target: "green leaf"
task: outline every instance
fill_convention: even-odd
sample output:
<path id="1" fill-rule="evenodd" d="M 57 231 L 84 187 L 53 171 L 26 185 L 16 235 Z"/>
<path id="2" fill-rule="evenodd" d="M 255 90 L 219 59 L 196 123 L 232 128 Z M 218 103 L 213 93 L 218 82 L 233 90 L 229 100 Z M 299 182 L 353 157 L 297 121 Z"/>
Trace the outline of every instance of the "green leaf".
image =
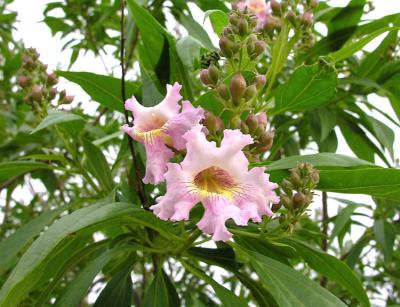
<path id="1" fill-rule="evenodd" d="M 200 50 L 202 46 L 199 41 L 190 36 L 187 36 L 177 41 L 177 51 L 184 65 L 189 69 L 193 70 L 194 68 L 194 63 L 196 60 L 199 64 L 200 58 Z"/>
<path id="2" fill-rule="evenodd" d="M 52 223 L 54 219 L 62 213 L 68 207 L 61 207 L 56 209 L 42 213 L 37 217 L 33 219 L 26 224 L 22 226 L 14 233 L 9 237 L 0 242 L 0 275 L 4 274 L 6 270 L 8 270 L 16 259 L 19 252 L 23 250 L 35 237 L 39 235 L 42 230 L 48 225 Z"/>
<path id="3" fill-rule="evenodd" d="M 340 306 L 342 307 L 347 306 L 336 297 L 325 289 L 321 287 L 316 283 L 290 267 L 282 263 L 262 255 L 258 253 L 247 250 L 241 247 L 240 250 L 247 256 L 264 286 L 271 294 L 277 302 L 279 306 L 284 307 L 313 306 L 322 306 L 326 307 L 331 306 Z"/>
<path id="4" fill-rule="evenodd" d="M 393 254 L 394 244 L 395 239 L 396 235 L 396 232 L 392 224 L 388 223 L 386 220 L 380 219 L 379 220 L 375 220 L 373 229 L 374 229 L 375 238 L 384 256 L 384 261 L 387 266 L 391 263 Z"/>
<path id="5" fill-rule="evenodd" d="M 111 171 L 105 157 L 104 157 L 103 153 L 98 147 L 94 145 L 88 140 L 84 139 L 83 142 L 83 146 L 86 157 L 85 163 L 89 171 L 98 181 L 106 193 L 108 193 L 114 188 L 114 184 L 112 176 Z"/>
<path id="6" fill-rule="evenodd" d="M 79 72 L 57 71 L 57 75 L 66 78 L 66 79 L 79 85 L 91 98 L 93 100 L 113 111 L 124 113 L 124 109 L 121 94 L 121 80 L 113 77 L 86 72 Z M 127 97 L 135 95 L 138 90 L 138 86 L 135 84 L 130 82 L 126 82 L 126 93 Z"/>
<path id="7" fill-rule="evenodd" d="M 189 35 L 193 37 L 202 44 L 204 48 L 206 48 L 210 50 L 214 50 L 215 48 L 213 45 L 209 36 L 202 26 L 195 21 L 192 16 L 184 15 L 186 14 L 181 13 L 179 16 L 179 20 L 184 27 L 185 27 L 189 34 Z M 179 53 L 179 49 L 178 47 L 178 51 Z"/>
<path id="8" fill-rule="evenodd" d="M 207 275 L 200 269 L 193 266 L 185 261 L 181 259 L 180 260 L 185 269 L 192 273 L 196 277 L 203 280 L 207 283 L 214 289 L 215 293 L 221 301 L 224 307 L 244 307 L 248 305 L 243 299 L 238 297 L 231 291 L 222 286 L 218 283 L 211 277 Z"/>
<path id="9" fill-rule="evenodd" d="M 143 304 L 144 307 L 173 307 L 177 306 L 178 307 L 181 305 L 180 302 L 179 297 L 176 291 L 175 287 L 170 280 L 163 270 L 159 270 L 156 274 L 150 286 L 146 292 L 145 297 Z"/>
<path id="10" fill-rule="evenodd" d="M 48 164 L 38 162 L 26 161 L 12 161 L 10 162 L 6 162 L 0 163 L 0 182 L 2 182 L 14 177 L 21 175 L 25 173 L 40 169 L 53 169 L 57 168 L 53 166 Z"/>
<path id="11" fill-rule="evenodd" d="M 146 226 L 157 231 L 167 238 L 177 240 L 183 240 L 181 238 L 172 234 L 164 222 L 160 220 L 151 213 L 141 209 L 135 208 L 132 204 L 126 203 L 108 203 L 110 204 L 99 203 L 76 211 L 71 214 L 64 217 L 55 223 L 41 236 L 34 242 L 23 256 L 5 283 L 0 291 L 0 306 L 16 306 L 29 292 L 43 273 L 43 267 L 51 256 L 53 256 L 54 249 L 58 246 L 62 245 L 63 240 L 75 235 L 79 232 L 87 231 L 91 233 L 105 226 L 110 223 L 128 224 L 132 225 L 134 224 Z"/>
<path id="12" fill-rule="evenodd" d="M 376 136 L 379 141 L 389 152 L 392 159 L 394 159 L 394 149 L 395 135 L 391 128 L 390 129 L 387 125 L 380 121 L 368 115 L 367 119 L 371 122 L 373 131 L 374 131 Z"/>
<path id="13" fill-rule="evenodd" d="M 346 289 L 364 306 L 370 306 L 369 300 L 361 282 L 354 272 L 343 262 L 335 257 L 328 254 L 320 250 L 316 249 L 301 241 L 292 239 L 288 239 L 283 241 L 293 246 L 305 261 L 309 264 L 311 268 L 323 275 L 336 282 Z"/>
<path id="14" fill-rule="evenodd" d="M 102 291 L 96 301 L 93 305 L 93 307 L 131 307 L 132 295 L 132 286 L 133 288 L 132 280 L 130 275 L 132 267 L 128 266 L 115 274 Z"/>
<path id="15" fill-rule="evenodd" d="M 63 307 L 78 306 L 83 297 L 85 296 L 92 282 L 97 275 L 103 268 L 115 256 L 115 252 L 112 250 L 108 250 L 93 260 L 76 275 L 73 281 L 68 284 L 64 293 L 56 302 L 56 307 Z"/>
<path id="16" fill-rule="evenodd" d="M 336 217 L 335 220 L 333 229 L 330 238 L 331 243 L 335 237 L 339 235 L 339 234 L 350 220 L 355 210 L 361 206 L 362 205 L 356 204 L 350 204 L 343 209 L 342 209 Z"/>
<path id="17" fill-rule="evenodd" d="M 60 111 L 49 111 L 49 113 L 41 122 L 31 133 L 35 133 L 43 129 L 62 123 L 79 121 L 84 122 L 84 120 L 81 116 L 74 114 L 66 112 Z M 83 129 L 83 124 L 82 127 Z"/>
<path id="18" fill-rule="evenodd" d="M 310 109 L 316 108 L 328 103 L 335 93 L 337 81 L 337 75 L 332 67 L 321 63 L 308 66 L 302 66 L 296 69 L 287 82 L 276 89 L 275 96 L 275 106 L 273 110 L 274 115 L 288 111 L 295 112 L 301 112 Z"/>
<path id="19" fill-rule="evenodd" d="M 221 267 L 231 270 L 238 270 L 239 266 L 235 259 L 235 254 L 232 248 L 217 248 L 219 249 L 207 248 L 193 247 L 186 251 L 189 255 L 209 264 L 215 264 Z"/>
<path id="20" fill-rule="evenodd" d="M 212 9 L 214 10 L 209 10 L 205 12 L 203 23 L 207 17 L 209 17 L 214 30 L 217 35 L 221 36 L 223 31 L 224 27 L 228 25 L 229 22 L 227 14 L 223 11 L 216 9 Z"/>
<path id="21" fill-rule="evenodd" d="M 358 51 L 360 50 L 371 41 L 380 35 L 386 32 L 391 31 L 396 31 L 400 29 L 399 27 L 387 27 L 380 29 L 368 34 L 354 42 L 351 42 L 342 47 L 341 49 L 335 52 L 330 54 L 329 57 L 331 59 L 335 62 L 338 62 L 343 60 L 353 55 Z"/>

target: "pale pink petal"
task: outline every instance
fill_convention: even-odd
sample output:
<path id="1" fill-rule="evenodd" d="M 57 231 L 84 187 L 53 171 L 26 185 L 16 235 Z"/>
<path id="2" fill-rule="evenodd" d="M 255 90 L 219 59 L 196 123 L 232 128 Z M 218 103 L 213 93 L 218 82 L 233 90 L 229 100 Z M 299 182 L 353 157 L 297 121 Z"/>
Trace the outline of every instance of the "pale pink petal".
<path id="1" fill-rule="evenodd" d="M 145 183 L 157 184 L 164 181 L 164 175 L 167 170 L 167 164 L 174 154 L 172 150 L 167 147 L 164 143 L 162 137 L 155 137 L 149 142 L 144 143 L 147 158 L 146 165 L 146 174 L 143 180 L 144 184 Z"/>
<path id="2" fill-rule="evenodd" d="M 179 101 L 183 98 L 180 94 L 180 89 L 181 91 L 182 87 L 178 82 L 175 82 L 174 85 L 169 85 L 169 83 L 166 87 L 167 89 L 167 93 L 163 101 L 162 101 L 156 106 L 158 111 L 164 114 L 169 114 L 168 118 L 170 118 L 174 115 L 178 114 L 181 107 L 179 103 Z"/>
<path id="3" fill-rule="evenodd" d="M 246 1 L 240 1 L 236 3 L 235 6 L 237 9 L 243 11 L 247 6 Z"/>
<path id="4" fill-rule="evenodd" d="M 221 143 L 221 148 L 223 151 L 225 155 L 231 155 L 241 151 L 244 147 L 253 143 L 253 140 L 251 136 L 247 134 L 243 134 L 240 130 L 236 129 L 237 130 L 231 130 L 227 129 L 225 130 L 224 131 L 224 137 Z"/>
<path id="5" fill-rule="evenodd" d="M 166 125 L 166 133 L 172 137 L 173 144 L 174 148 L 180 150 L 185 149 L 186 141 L 183 136 L 184 134 L 201 121 L 204 117 L 204 110 L 199 107 L 195 109 L 189 101 L 184 101 L 182 104 L 182 109 L 181 113 L 180 113 L 169 120 Z"/>
<path id="6" fill-rule="evenodd" d="M 158 203 L 149 208 L 161 219 L 166 220 L 170 219 L 174 221 L 185 220 L 189 219 L 189 214 L 194 205 L 199 202 L 198 196 L 189 192 L 187 186 L 187 178 L 182 170 L 181 166 L 177 164 L 169 163 L 167 173 L 164 175 L 167 182 L 167 192 L 165 196 L 158 197 L 156 201 Z"/>

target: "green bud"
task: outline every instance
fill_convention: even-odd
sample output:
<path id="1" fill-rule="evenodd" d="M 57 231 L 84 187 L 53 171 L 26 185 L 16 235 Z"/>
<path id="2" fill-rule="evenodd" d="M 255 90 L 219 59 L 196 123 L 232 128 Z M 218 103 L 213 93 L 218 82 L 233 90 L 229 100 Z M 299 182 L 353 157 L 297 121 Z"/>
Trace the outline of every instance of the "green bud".
<path id="1" fill-rule="evenodd" d="M 226 37 L 224 36 L 223 38 L 222 36 L 219 42 L 219 45 L 222 52 L 225 57 L 230 58 L 233 56 L 233 51 L 234 43 Z"/>
<path id="2" fill-rule="evenodd" d="M 272 212 L 276 213 L 282 206 L 282 204 L 280 203 L 276 204 L 273 204 L 271 208 Z"/>
<path id="3" fill-rule="evenodd" d="M 317 0 L 309 0 L 309 4 L 310 8 L 314 9 L 314 8 L 318 7 L 319 3 L 319 1 Z"/>
<path id="4" fill-rule="evenodd" d="M 280 202 L 286 209 L 291 210 L 293 208 L 293 204 L 291 199 L 286 195 L 281 195 L 280 198 Z"/>
<path id="5" fill-rule="evenodd" d="M 274 14 L 278 16 L 282 15 L 281 14 L 281 5 L 278 1 L 274 0 L 271 0 L 270 3 L 271 8 Z"/>
<path id="6" fill-rule="evenodd" d="M 251 100 L 255 97 L 257 93 L 257 89 L 255 85 L 250 85 L 246 90 L 244 96 L 246 101 L 250 101 Z"/>
<path id="7" fill-rule="evenodd" d="M 239 73 L 232 78 L 230 85 L 230 89 L 232 100 L 235 105 L 239 105 L 240 101 L 243 97 L 246 90 L 247 85 L 245 80 L 243 76 Z"/>
<path id="8" fill-rule="evenodd" d="M 208 74 L 209 78 L 212 83 L 212 84 L 216 85 L 218 83 L 219 75 L 219 69 L 213 64 L 212 63 L 208 69 Z"/>
<path id="9" fill-rule="evenodd" d="M 263 41 L 256 41 L 254 45 L 254 52 L 256 57 L 264 53 L 266 49 L 266 43 Z"/>
<path id="10" fill-rule="evenodd" d="M 234 25 L 237 25 L 239 20 L 238 15 L 234 13 L 233 13 L 229 15 L 229 22 Z"/>
<path id="11" fill-rule="evenodd" d="M 250 114 L 247 118 L 245 122 L 248 127 L 250 132 L 253 133 L 258 127 L 258 123 L 256 115 Z"/>
<path id="12" fill-rule="evenodd" d="M 295 169 L 291 171 L 290 180 L 292 184 L 296 187 L 298 187 L 302 186 L 302 181 L 300 176 L 295 170 Z"/>
<path id="13" fill-rule="evenodd" d="M 216 118 L 211 112 L 207 112 L 205 113 L 205 117 L 203 120 L 203 125 L 207 128 L 210 133 L 211 134 L 215 134 L 216 130 L 217 123 L 216 122 Z"/>
<path id="14" fill-rule="evenodd" d="M 249 128 L 248 127 L 245 122 L 242 122 L 241 125 L 240 129 L 243 134 L 249 134 L 250 132 Z"/>
<path id="15" fill-rule="evenodd" d="M 234 116 L 231 120 L 232 128 L 237 129 L 241 127 L 242 121 L 241 121 L 239 116 Z"/>
<path id="16" fill-rule="evenodd" d="M 249 26 L 247 20 L 243 18 L 241 19 L 240 19 L 237 25 L 238 29 L 238 31 L 239 35 L 243 37 L 247 35 L 248 34 L 248 30 Z"/>
<path id="17" fill-rule="evenodd" d="M 305 195 L 303 193 L 299 192 L 297 192 L 293 197 L 293 203 L 295 208 L 298 209 L 302 208 L 307 204 L 307 200 Z"/>
<path id="18" fill-rule="evenodd" d="M 41 102 L 43 97 L 43 91 L 41 87 L 37 85 L 36 85 L 34 86 L 33 86 L 31 95 L 32 95 L 33 100 L 37 102 Z"/>
<path id="19" fill-rule="evenodd" d="M 224 37 L 225 36 L 229 36 L 233 34 L 233 31 L 231 27 L 225 27 L 223 30 Z"/>
<path id="20" fill-rule="evenodd" d="M 230 95 L 228 87 L 223 83 L 222 82 L 218 84 L 217 88 L 217 92 L 222 99 L 226 100 L 226 101 L 230 99 Z"/>
<path id="21" fill-rule="evenodd" d="M 286 179 L 284 179 L 281 184 L 281 187 L 286 194 L 288 195 L 292 195 L 294 187 L 292 183 Z"/>
<path id="22" fill-rule="evenodd" d="M 250 56 L 254 53 L 255 49 L 255 44 L 254 40 L 250 39 L 247 42 L 247 54 Z"/>
<path id="23" fill-rule="evenodd" d="M 296 16 L 294 12 L 293 11 L 289 11 L 286 16 L 286 17 L 289 21 L 294 27 L 297 27 L 297 23 L 298 24 Z"/>

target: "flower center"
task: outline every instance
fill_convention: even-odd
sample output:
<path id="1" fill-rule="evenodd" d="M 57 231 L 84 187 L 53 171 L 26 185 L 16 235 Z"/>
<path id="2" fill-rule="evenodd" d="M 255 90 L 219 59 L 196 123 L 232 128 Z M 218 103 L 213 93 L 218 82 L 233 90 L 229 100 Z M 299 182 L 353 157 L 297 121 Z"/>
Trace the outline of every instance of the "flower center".
<path id="1" fill-rule="evenodd" d="M 151 113 L 151 119 L 147 125 L 141 129 L 135 129 L 135 133 L 138 138 L 142 139 L 146 142 L 149 143 L 153 142 L 155 138 L 160 137 L 162 138 L 165 144 L 172 145 L 172 141 L 171 139 L 165 132 L 164 126 L 167 121 L 166 119 L 159 115 L 155 113 Z"/>
<path id="2" fill-rule="evenodd" d="M 266 6 L 264 1 L 254 0 L 250 0 L 247 5 L 249 8 L 249 9 L 255 13 L 260 13 L 266 10 Z"/>
<path id="3" fill-rule="evenodd" d="M 234 195 L 233 194 L 237 188 L 237 185 L 234 180 L 227 171 L 217 167 L 213 166 L 203 170 L 196 175 L 194 179 L 194 183 L 196 187 L 200 190 L 200 194 L 203 194 L 203 196 L 208 196 L 211 194 L 217 194 L 226 196 L 230 198 Z"/>

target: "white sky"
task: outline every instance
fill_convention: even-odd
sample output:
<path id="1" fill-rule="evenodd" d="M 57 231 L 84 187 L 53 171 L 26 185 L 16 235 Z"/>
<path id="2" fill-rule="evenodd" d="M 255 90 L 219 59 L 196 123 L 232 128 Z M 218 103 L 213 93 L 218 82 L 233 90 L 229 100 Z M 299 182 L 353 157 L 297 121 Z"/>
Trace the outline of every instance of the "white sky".
<path id="1" fill-rule="evenodd" d="M 70 49 L 62 52 L 61 48 L 64 42 L 60 40 L 59 36 L 53 37 L 48 27 L 40 21 L 44 18 L 42 14 L 46 3 L 54 2 L 55 1 L 41 0 L 28 1 L 26 0 L 14 0 L 10 8 L 18 13 L 18 22 L 16 26 L 15 36 L 24 41 L 26 47 L 35 47 L 41 55 L 41 60 L 49 65 L 49 70 L 54 69 L 58 69 L 67 70 L 71 53 Z M 105 69 L 100 59 L 94 57 L 92 53 L 88 53 L 80 57 L 70 70 L 75 71 L 87 71 L 102 74 L 106 74 Z M 85 109 L 88 113 L 93 113 L 97 106 L 94 102 L 90 101 L 89 96 L 80 89 L 80 87 L 65 80 L 60 80 L 59 89 L 65 88 L 69 94 L 76 96 L 75 102 L 79 101 L 84 103 Z M 368 19 L 375 19 L 390 14 L 400 12 L 400 0 L 373 0 L 376 9 L 368 15 Z M 371 97 L 371 102 L 395 118 L 395 116 L 387 100 L 376 96 Z M 103 56 L 109 69 L 116 67 L 113 71 L 116 78 L 120 74 L 118 66 L 119 62 L 110 53 Z M 354 156 L 341 136 L 339 143 L 339 148 L 338 153 Z M 397 158 L 399 158 L 400 150 L 399 129 L 389 123 L 388 124 L 396 133 L 395 153 Z M 370 197 L 361 195 L 354 195 L 349 198 L 355 201 L 371 204 Z M 340 6 L 345 6 L 348 0 L 332 0 L 329 4 Z M 329 213 L 331 216 L 337 213 L 338 207 L 330 201 Z M 195 10 L 194 13 L 199 23 L 203 23 L 203 16 L 199 10 Z M 373 49 L 379 42 L 382 38 L 378 38 L 368 45 L 368 49 Z M 387 123 L 380 114 L 372 113 L 374 117 Z M 355 226 L 354 236 L 358 237 L 362 228 L 358 229 Z M 320 208 L 320 200 L 318 198 L 313 207 Z M 207 32 L 212 33 L 208 21 L 206 25 Z M 42 192 L 46 192 L 39 183 L 37 188 Z M 364 219 L 363 222 L 370 224 L 370 221 Z M 2 204 L 4 200 L 0 199 L 0 204 Z M 19 195 L 23 195 L 21 190 Z M 330 195 L 335 196 L 332 192 Z"/>

